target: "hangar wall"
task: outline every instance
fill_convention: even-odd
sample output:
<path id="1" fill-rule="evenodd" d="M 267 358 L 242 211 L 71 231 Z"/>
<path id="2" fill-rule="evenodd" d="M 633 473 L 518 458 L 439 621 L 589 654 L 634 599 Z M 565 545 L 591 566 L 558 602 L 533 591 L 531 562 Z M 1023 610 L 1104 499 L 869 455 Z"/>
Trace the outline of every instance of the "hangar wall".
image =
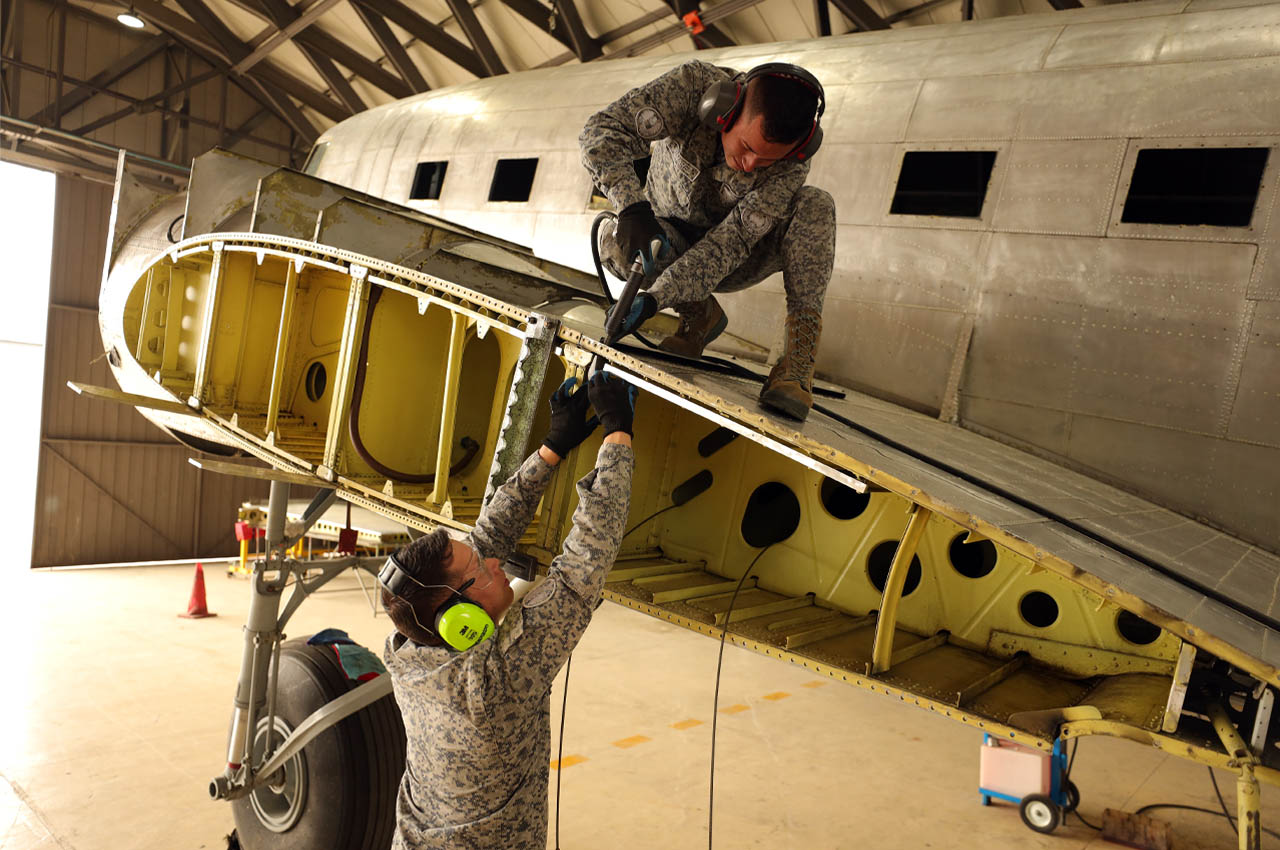
<path id="1" fill-rule="evenodd" d="M 198 453 L 182 445 L 143 418 L 134 408 L 85 398 L 66 388 L 68 379 L 114 388 L 98 330 L 98 296 L 112 197 L 112 188 L 60 175 L 57 182 L 32 561 L 34 567 L 234 555 L 238 551 L 232 528 L 241 501 L 266 499 L 267 483 L 200 472 L 187 461 Z"/>

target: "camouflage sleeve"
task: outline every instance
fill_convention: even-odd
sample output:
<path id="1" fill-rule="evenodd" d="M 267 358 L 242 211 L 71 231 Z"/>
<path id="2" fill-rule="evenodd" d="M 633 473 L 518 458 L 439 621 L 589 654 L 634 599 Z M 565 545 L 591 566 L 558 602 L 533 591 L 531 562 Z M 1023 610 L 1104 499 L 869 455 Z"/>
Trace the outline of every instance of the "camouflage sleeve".
<path id="1" fill-rule="evenodd" d="M 488 699 L 543 700 L 554 678 L 586 629 L 602 591 L 607 573 L 616 558 L 628 513 L 634 454 L 629 446 L 605 443 L 600 448 L 595 469 L 576 484 L 579 502 L 573 517 L 573 526 L 546 579 L 532 591 L 506 616 L 495 637 L 498 651 L 489 653 L 486 686 Z"/>
<path id="2" fill-rule="evenodd" d="M 508 481 L 496 490 L 492 498 L 479 514 L 470 539 L 482 557 L 504 560 L 510 555 L 518 539 L 527 529 L 552 473 L 552 468 L 535 451 Z"/>
<path id="3" fill-rule="evenodd" d="M 748 192 L 722 220 L 659 275 L 649 290 L 661 308 L 692 301 L 701 301 L 713 292 L 720 282 L 744 262 L 756 244 L 776 226 L 787 221 L 791 215 L 793 198 L 807 178 L 809 163 L 785 161 L 769 165 L 770 178 Z"/>
<path id="4" fill-rule="evenodd" d="M 645 199 L 644 189 L 635 172 L 632 162 L 649 155 L 650 142 L 675 135 L 683 135 L 698 124 L 698 107 L 704 92 L 712 83 L 727 78 L 727 74 L 714 66 L 698 61 L 691 61 L 668 72 L 648 83 L 633 89 L 589 118 L 579 138 L 582 161 L 594 180 L 618 210 Z"/>

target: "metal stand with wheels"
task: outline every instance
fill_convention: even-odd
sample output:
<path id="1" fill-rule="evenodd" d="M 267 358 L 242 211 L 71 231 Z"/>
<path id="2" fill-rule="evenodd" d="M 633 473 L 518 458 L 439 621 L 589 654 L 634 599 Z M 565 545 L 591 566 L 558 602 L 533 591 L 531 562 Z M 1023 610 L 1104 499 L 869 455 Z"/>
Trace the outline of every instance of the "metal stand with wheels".
<path id="1" fill-rule="evenodd" d="M 979 788 L 981 805 L 989 805 L 992 799 L 1003 800 L 1018 805 L 1022 820 L 1030 828 L 1041 833 L 1051 833 L 1065 821 L 1066 815 L 1078 807 L 1080 799 L 1079 789 L 1067 778 L 1067 758 L 1065 742 L 1062 738 L 1056 738 L 1050 757 L 1050 789 L 1048 794 L 1036 793 L 1019 796 L 983 787 Z M 984 733 L 984 746 L 990 746 L 994 737 Z"/>

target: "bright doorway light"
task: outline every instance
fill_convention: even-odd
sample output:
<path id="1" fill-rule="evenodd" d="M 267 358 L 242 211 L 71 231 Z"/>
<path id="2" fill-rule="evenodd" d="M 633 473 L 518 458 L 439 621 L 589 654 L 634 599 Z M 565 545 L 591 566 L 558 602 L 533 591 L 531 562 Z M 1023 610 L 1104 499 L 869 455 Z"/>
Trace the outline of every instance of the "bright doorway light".
<path id="1" fill-rule="evenodd" d="M 6 190 L 0 197 L 0 267 L 4 267 L 5 309 L 0 312 L 0 373 L 3 377 L 6 411 L 0 419 L 0 445 L 5 446 L 11 467 L 4 487 L 0 487 L 0 515 L 9 518 L 13 531 L 6 546 L 6 560 L 11 569 L 26 570 L 30 564 L 44 368 L 44 352 L 49 294 L 55 188 L 54 174 L 0 161 L 0 183 Z"/>

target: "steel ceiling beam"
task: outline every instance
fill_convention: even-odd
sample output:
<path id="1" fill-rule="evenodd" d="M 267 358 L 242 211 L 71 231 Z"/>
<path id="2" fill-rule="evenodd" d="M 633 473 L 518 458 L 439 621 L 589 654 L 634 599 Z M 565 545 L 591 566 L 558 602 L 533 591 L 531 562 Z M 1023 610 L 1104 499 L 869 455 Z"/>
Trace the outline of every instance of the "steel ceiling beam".
<path id="1" fill-rule="evenodd" d="M 329 77 L 340 75 L 333 67 L 333 61 L 341 64 L 369 83 L 396 98 L 406 97 L 413 92 L 402 80 L 318 25 L 313 25 L 298 32 L 293 41 L 326 80 L 335 94 L 346 85 L 346 76 L 342 77 L 342 83 L 335 84 Z M 239 6 L 277 27 L 289 27 L 302 16 L 285 0 L 232 0 Z M 362 105 L 358 111 L 368 108 Z"/>
<path id="2" fill-rule="evenodd" d="M 350 112 L 304 82 L 268 61 L 263 61 L 250 74 L 240 78 L 244 83 L 243 87 L 265 105 L 272 106 L 282 119 L 310 141 L 315 139 L 318 133 L 287 96 L 265 89 L 265 83 L 294 97 L 334 121 L 340 121 L 350 116 Z M 231 65 L 251 52 L 250 48 L 238 39 L 219 21 L 215 20 L 215 27 L 223 33 L 222 39 L 230 39 L 225 47 L 212 31 L 169 9 L 156 0 L 130 0 L 135 12 L 172 36 L 212 65 L 230 73 Z M 199 0 L 182 0 L 194 7 L 203 8 L 202 17 L 213 15 Z"/>
<path id="3" fill-rule="evenodd" d="M 579 59 L 584 62 L 590 61 L 602 55 L 602 46 L 598 40 L 590 36 L 585 27 L 574 0 L 553 0 L 555 7 L 558 12 L 557 23 L 563 23 L 563 29 L 567 31 L 571 48 Z M 555 30 L 562 29 L 556 25 Z"/>
<path id="4" fill-rule="evenodd" d="M 889 28 L 889 24 L 863 0 L 831 0 L 838 10 L 860 31 L 882 30 Z"/>
<path id="5" fill-rule="evenodd" d="M 710 47 L 717 48 L 737 46 L 735 42 L 717 27 L 707 22 L 707 13 L 703 13 L 698 0 L 663 0 L 683 25 L 685 15 L 691 12 L 697 12 L 702 20 L 704 27 L 703 32 L 695 35 L 689 30 L 690 37 L 695 41 L 695 45 L 701 48 Z"/>
<path id="6" fill-rule="evenodd" d="M 556 12 L 538 0 L 501 0 L 504 4 L 546 34 L 554 38 L 572 51 L 575 47 L 569 37 L 568 32 L 557 26 L 553 26 L 553 20 L 556 16 Z"/>
<path id="7" fill-rule="evenodd" d="M 619 59 L 640 55 L 655 47 L 689 34 L 688 28 L 681 22 L 628 46 L 622 50 L 602 56 L 603 60 Z M 701 14 L 704 24 L 723 19 L 756 5 L 763 0 L 727 0 Z M 549 61 L 543 65 L 562 64 L 558 59 Z M 614 32 L 622 32 L 638 22 L 634 22 Z M 605 34 L 606 44 L 611 35 Z M 639 20 L 650 21 L 647 16 Z M 668 17 L 662 13 L 661 18 Z"/>
<path id="8" fill-rule="evenodd" d="M 321 15 L 342 0 L 320 0 L 308 8 L 287 25 L 282 27 L 255 48 L 251 54 L 233 67 L 235 73 L 244 73 L 317 20 Z"/>
<path id="9" fill-rule="evenodd" d="M 458 23 L 490 75 L 497 75 L 508 73 L 468 0 L 446 0 Z"/>
<path id="10" fill-rule="evenodd" d="M 352 0 L 379 14 L 400 27 L 426 45 L 440 53 L 477 77 L 491 76 L 481 59 L 471 48 L 449 35 L 442 29 L 406 6 L 399 0 Z"/>
<path id="11" fill-rule="evenodd" d="M 815 31 L 819 37 L 826 37 L 832 35 L 829 5 L 828 0 L 814 0 Z"/>
<path id="12" fill-rule="evenodd" d="M 888 16 L 884 18 L 885 22 L 891 25 L 900 21 L 931 10 L 954 2 L 954 0 L 929 0 L 919 5 L 906 9 Z"/>
<path id="13" fill-rule="evenodd" d="M 428 91 L 430 87 L 410 56 L 381 15 L 357 3 L 352 3 L 351 6 L 382 49 L 387 59 L 397 71 L 406 84 L 416 93 Z"/>
<path id="14" fill-rule="evenodd" d="M 354 114 L 364 111 L 368 108 L 328 55 L 304 43 L 299 39 L 295 39 L 295 43 L 328 85 L 331 92 Z M 283 28 L 277 34 L 285 32 L 303 20 L 303 16 L 297 15 L 285 0 L 264 0 L 263 5 L 265 12 L 276 26 Z M 252 54 L 233 66 L 233 70 L 242 67 L 252 58 Z M 313 8 L 319 8 L 323 11 L 328 0 L 322 0 Z M 263 45 L 273 40 L 271 36 Z M 297 35 L 302 35 L 301 27 Z"/>
<path id="15" fill-rule="evenodd" d="M 77 88 L 63 96 L 61 106 L 63 115 L 85 103 L 102 90 L 139 67 L 172 44 L 172 39 L 165 34 L 150 39 L 96 74 Z M 27 119 L 33 123 L 49 125 L 63 116 L 55 114 L 56 109 L 54 104 L 50 103 Z"/>

